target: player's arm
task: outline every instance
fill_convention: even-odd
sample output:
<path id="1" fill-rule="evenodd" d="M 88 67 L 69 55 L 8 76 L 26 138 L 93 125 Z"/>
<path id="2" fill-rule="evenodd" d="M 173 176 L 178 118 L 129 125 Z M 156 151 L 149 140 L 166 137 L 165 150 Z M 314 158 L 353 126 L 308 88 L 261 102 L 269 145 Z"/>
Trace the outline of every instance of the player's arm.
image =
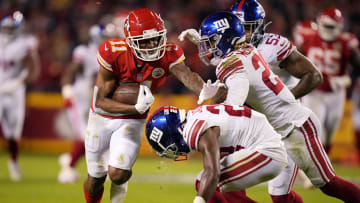
<path id="1" fill-rule="evenodd" d="M 203 80 L 198 73 L 191 71 L 189 67 L 183 62 L 177 64 L 170 69 L 170 73 L 173 75 L 180 81 L 189 89 L 198 95 L 199 95 L 203 86 L 204 82 Z"/>
<path id="2" fill-rule="evenodd" d="M 61 82 L 62 86 L 66 85 L 70 85 L 72 84 L 77 73 L 81 72 L 83 70 L 83 66 L 81 62 L 79 61 L 72 61 L 69 66 L 65 71 L 63 75 L 62 74 Z"/>
<path id="3" fill-rule="evenodd" d="M 72 88 L 72 84 L 74 80 L 76 74 L 82 71 L 83 70 L 83 66 L 81 62 L 79 61 L 72 61 L 68 68 L 67 68 L 62 76 L 61 80 L 62 90 L 61 89 L 62 96 L 64 100 L 64 106 L 68 107 L 72 106 L 74 95 Z"/>
<path id="4" fill-rule="evenodd" d="M 96 80 L 94 92 L 95 102 L 95 107 L 111 113 L 116 113 L 133 114 L 138 113 L 135 107 L 135 105 L 132 105 L 120 103 L 110 98 L 105 97 L 115 88 L 115 84 L 116 78 L 110 71 L 104 69 L 104 68 L 100 67 L 99 70 Z"/>
<path id="5" fill-rule="evenodd" d="M 217 139 L 220 133 L 220 127 L 213 127 L 206 130 L 202 135 L 199 140 L 199 150 L 202 154 L 203 158 L 203 163 L 204 169 L 203 173 L 201 177 L 200 186 L 197 195 L 203 198 L 207 201 L 211 196 L 214 192 L 217 186 L 219 180 L 220 172 L 220 156 L 219 147 Z"/>
<path id="6" fill-rule="evenodd" d="M 24 67 L 28 69 L 28 73 L 25 79 L 25 83 L 28 84 L 32 84 L 39 78 L 40 72 L 40 62 L 39 55 L 37 49 L 31 49 L 28 53 L 24 59 Z"/>
<path id="7" fill-rule="evenodd" d="M 296 77 L 300 79 L 299 83 L 294 87 L 291 91 L 295 97 L 297 99 L 307 94 L 317 87 L 322 83 L 322 74 L 309 59 L 296 50 L 294 50 L 290 55 L 279 64 L 280 68 L 283 68 L 288 71 L 291 75 Z"/>
<path id="8" fill-rule="evenodd" d="M 227 90 L 227 96 L 225 101 L 224 102 L 225 104 L 234 105 L 243 105 L 245 102 L 248 95 L 249 88 L 250 84 L 248 79 L 244 74 L 240 73 L 235 73 L 227 78 L 225 82 L 226 85 L 228 89 Z"/>

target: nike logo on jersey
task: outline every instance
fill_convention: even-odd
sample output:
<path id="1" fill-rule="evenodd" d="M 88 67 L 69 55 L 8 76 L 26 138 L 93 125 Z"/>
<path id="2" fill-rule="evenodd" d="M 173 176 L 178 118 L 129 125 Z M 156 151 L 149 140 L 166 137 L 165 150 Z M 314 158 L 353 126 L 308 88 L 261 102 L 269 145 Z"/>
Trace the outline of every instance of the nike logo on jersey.
<path id="1" fill-rule="evenodd" d="M 108 51 L 108 49 L 105 43 L 105 49 L 104 47 L 105 51 Z"/>

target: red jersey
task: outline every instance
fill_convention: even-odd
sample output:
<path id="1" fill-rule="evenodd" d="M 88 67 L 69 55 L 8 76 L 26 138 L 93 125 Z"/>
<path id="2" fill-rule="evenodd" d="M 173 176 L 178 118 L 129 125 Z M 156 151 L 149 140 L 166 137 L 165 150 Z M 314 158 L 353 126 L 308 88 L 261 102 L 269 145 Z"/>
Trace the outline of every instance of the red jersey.
<path id="1" fill-rule="evenodd" d="M 125 81 L 142 82 L 149 84 L 152 92 L 160 87 L 165 81 L 170 69 L 174 66 L 180 63 L 185 59 L 183 51 L 178 45 L 168 42 L 164 56 L 160 59 L 156 61 L 142 61 L 136 58 L 131 49 L 127 44 L 125 39 L 116 39 L 112 40 L 109 40 L 100 45 L 98 51 L 97 60 L 101 67 L 113 73 L 117 77 L 119 81 Z M 145 119 L 148 113 L 140 114 L 133 114 L 129 115 L 104 112 L 98 114 L 110 118 L 122 118 Z M 92 104 L 91 109 L 95 111 Z"/>
<path id="2" fill-rule="evenodd" d="M 165 55 L 160 59 L 156 61 L 148 61 L 144 62 L 136 58 L 131 49 L 127 44 L 125 39 L 116 39 L 114 40 L 109 40 L 100 45 L 98 51 L 98 55 L 97 60 L 101 67 L 113 73 L 117 77 L 119 81 L 149 82 L 151 83 L 150 87 L 152 91 L 158 89 L 165 81 L 170 69 L 177 64 L 181 63 L 185 59 L 183 51 L 178 45 L 168 42 L 166 48 Z"/>
<path id="3" fill-rule="evenodd" d="M 347 67 L 347 62 L 351 56 L 352 51 L 358 47 L 359 43 L 356 37 L 349 33 L 342 33 L 336 41 L 331 42 L 327 42 L 322 40 L 317 32 L 316 33 L 307 35 L 303 35 L 304 39 L 301 41 L 304 43 L 297 45 L 301 47 L 299 47 L 304 53 L 319 69 L 322 73 L 324 79 L 322 84 L 318 88 L 318 90 L 329 92 L 333 91 L 332 90 L 329 81 L 329 77 L 334 76 L 341 76 L 347 74 L 346 65 Z"/>

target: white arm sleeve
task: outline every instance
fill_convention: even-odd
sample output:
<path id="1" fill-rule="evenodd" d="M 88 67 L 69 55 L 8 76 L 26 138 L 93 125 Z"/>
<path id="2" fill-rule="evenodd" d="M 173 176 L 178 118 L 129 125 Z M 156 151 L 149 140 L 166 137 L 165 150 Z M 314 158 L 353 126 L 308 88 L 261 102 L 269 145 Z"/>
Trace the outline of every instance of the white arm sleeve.
<path id="1" fill-rule="evenodd" d="M 225 83 L 228 89 L 227 97 L 225 101 L 224 102 L 225 104 L 234 105 L 243 105 L 245 102 L 248 95 L 249 89 L 249 81 L 245 75 L 243 74 L 234 74 L 232 75 L 226 79 Z"/>

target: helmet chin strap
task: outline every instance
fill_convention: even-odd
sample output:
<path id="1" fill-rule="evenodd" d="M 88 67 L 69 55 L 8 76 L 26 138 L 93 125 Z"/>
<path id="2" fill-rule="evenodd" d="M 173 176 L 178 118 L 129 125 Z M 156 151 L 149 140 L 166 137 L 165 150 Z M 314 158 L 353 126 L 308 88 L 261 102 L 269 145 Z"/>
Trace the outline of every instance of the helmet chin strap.
<path id="1" fill-rule="evenodd" d="M 273 23 L 271 22 L 273 21 L 271 21 L 267 22 L 264 26 L 264 33 L 267 27 L 268 26 Z"/>

